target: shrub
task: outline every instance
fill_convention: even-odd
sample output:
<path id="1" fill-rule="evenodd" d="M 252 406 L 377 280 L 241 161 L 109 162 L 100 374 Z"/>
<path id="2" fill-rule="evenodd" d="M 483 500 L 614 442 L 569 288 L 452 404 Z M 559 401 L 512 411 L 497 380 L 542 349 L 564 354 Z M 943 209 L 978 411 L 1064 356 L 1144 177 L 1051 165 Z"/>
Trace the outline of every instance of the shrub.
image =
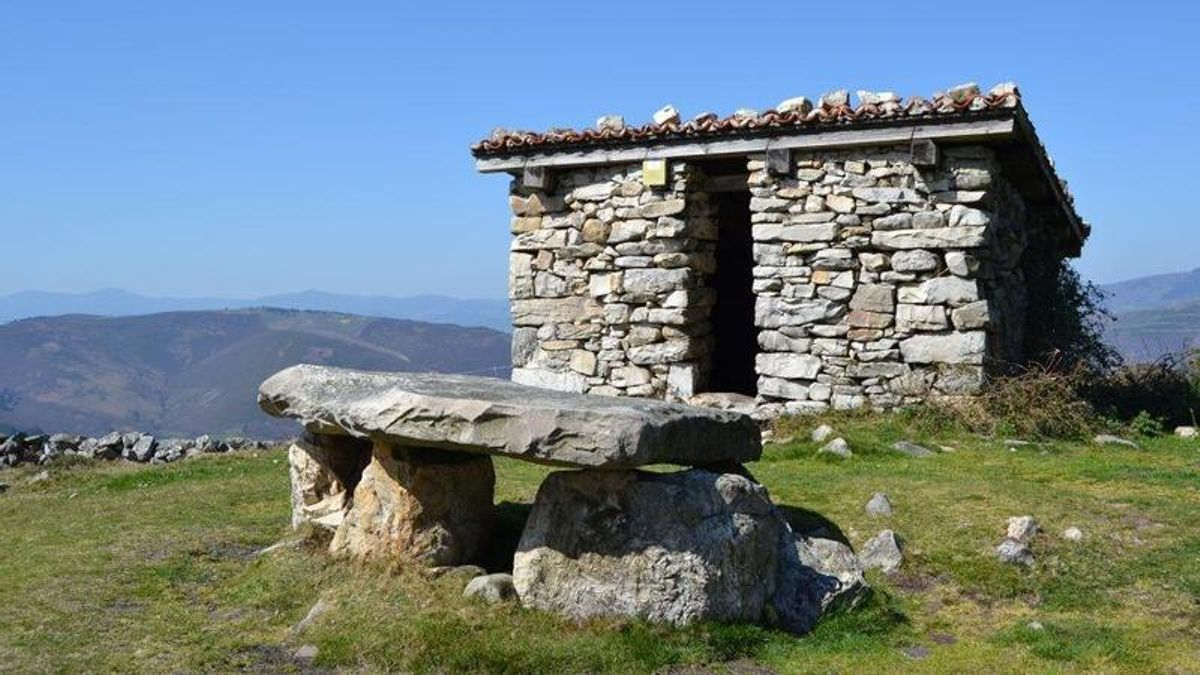
<path id="1" fill-rule="evenodd" d="M 1104 374 L 1120 367 L 1122 360 L 1118 352 L 1103 340 L 1104 326 L 1114 319 L 1104 306 L 1105 293 L 1091 282 L 1085 281 L 1067 261 L 1057 257 L 1049 247 L 1031 249 L 1030 256 L 1042 256 L 1025 267 L 1029 300 L 1026 317 L 1024 353 L 1032 363 L 1051 364 L 1061 372 L 1083 368 L 1095 374 Z"/>
<path id="2" fill-rule="evenodd" d="M 967 427 L 975 432 L 996 435 L 1076 439 L 1087 436 L 1102 424 L 1094 408 L 1080 394 L 1080 385 L 1088 376 L 1088 370 L 1079 367 L 1063 372 L 1050 368 L 1035 368 L 1014 376 L 999 378 L 991 382 L 981 395 L 958 406 L 960 418 Z"/>
<path id="3" fill-rule="evenodd" d="M 1194 356 L 1190 359 L 1178 356 L 1168 356 L 1148 364 L 1131 364 L 1104 374 L 1088 378 L 1082 383 L 1081 392 L 1100 413 L 1121 420 L 1131 420 L 1143 413 L 1167 425 L 1191 424 L 1200 411 L 1200 389 L 1197 385 L 1198 375 Z"/>
<path id="4" fill-rule="evenodd" d="M 1164 426 L 1162 422 L 1148 413 L 1147 411 L 1143 410 L 1136 415 L 1129 423 L 1129 429 L 1135 434 L 1146 437 L 1156 437 L 1164 434 Z"/>

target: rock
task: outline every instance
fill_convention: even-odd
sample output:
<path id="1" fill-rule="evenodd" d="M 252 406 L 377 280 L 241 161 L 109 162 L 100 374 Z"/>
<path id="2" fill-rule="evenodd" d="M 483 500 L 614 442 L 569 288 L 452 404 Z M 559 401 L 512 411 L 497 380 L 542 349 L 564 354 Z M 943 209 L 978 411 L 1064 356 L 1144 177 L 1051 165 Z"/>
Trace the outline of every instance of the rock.
<path id="1" fill-rule="evenodd" d="M 1034 562 L 1033 554 L 1027 545 L 1014 539 L 1006 538 L 996 547 L 996 555 L 1003 563 L 1031 566 Z"/>
<path id="2" fill-rule="evenodd" d="M 1189 439 L 1197 438 L 1200 434 L 1195 426 L 1179 426 L 1175 428 L 1174 433 L 1177 437 Z"/>
<path id="3" fill-rule="evenodd" d="M 50 473 L 44 470 L 25 479 L 25 484 L 35 484 L 44 482 L 50 479 Z"/>
<path id="4" fill-rule="evenodd" d="M 127 447 L 126 453 L 129 459 L 139 462 L 148 462 L 157 448 L 157 442 L 155 437 L 148 435 L 139 435 L 133 444 Z"/>
<path id="5" fill-rule="evenodd" d="M 319 650 L 315 645 L 307 644 L 298 648 L 293 655 L 295 659 L 302 661 L 310 661 L 316 658 L 319 653 Z"/>
<path id="6" fill-rule="evenodd" d="M 775 107 L 776 111 L 783 114 L 794 113 L 801 115 L 807 115 L 812 109 L 812 102 L 804 96 L 799 96 L 784 100 Z"/>
<path id="7" fill-rule="evenodd" d="M 967 330 L 985 328 L 989 327 L 991 323 L 990 307 L 988 301 L 982 300 L 964 305 L 953 310 L 951 315 L 954 326 L 959 330 Z"/>
<path id="8" fill-rule="evenodd" d="M 871 236 L 871 242 L 875 247 L 886 250 L 916 249 L 971 248 L 983 246 L 986 242 L 986 226 L 961 226 L 940 228 L 884 231 L 874 231 Z"/>
<path id="9" fill-rule="evenodd" d="M 1093 438 L 1093 442 L 1098 445 L 1116 445 L 1136 449 L 1140 449 L 1139 445 L 1133 442 L 1113 435 L 1105 434 L 1098 434 Z"/>
<path id="10" fill-rule="evenodd" d="M 979 298 L 978 285 L 976 281 L 954 277 L 937 277 L 924 282 L 917 287 L 902 287 L 899 291 L 898 296 L 901 303 L 937 304 L 948 304 L 954 306 L 959 306 L 974 302 Z"/>
<path id="11" fill-rule="evenodd" d="M 1033 516 L 1027 516 L 1012 517 L 1008 519 L 1007 532 L 1006 537 L 1022 543 L 1027 543 L 1040 529 Z"/>
<path id="12" fill-rule="evenodd" d="M 818 443 L 823 442 L 828 438 L 835 433 L 835 430 L 830 426 L 826 424 L 821 424 L 812 431 L 811 436 L 811 440 Z"/>
<path id="13" fill-rule="evenodd" d="M 891 313 L 895 307 L 895 290 L 893 286 L 878 284 L 859 284 L 849 304 L 851 309 L 882 313 Z"/>
<path id="14" fill-rule="evenodd" d="M 1044 625 L 1039 621 L 1034 620 L 1027 623 L 1026 625 L 1030 630 L 1039 631 L 1044 630 Z"/>
<path id="15" fill-rule="evenodd" d="M 495 477 L 491 457 L 395 445 L 375 440 L 370 460 L 353 491 L 353 499 L 330 543 L 330 553 L 362 559 L 403 560 L 430 566 L 456 565 L 471 562 L 481 553 L 492 526 Z"/>
<path id="16" fill-rule="evenodd" d="M 844 585 L 838 575 L 827 575 L 801 562 L 796 538 L 761 486 L 742 475 L 693 469 L 674 473 L 653 473 L 633 470 L 556 472 L 547 477 L 539 490 L 514 557 L 513 583 L 524 606 L 558 613 L 577 620 L 601 616 L 638 617 L 654 622 L 683 625 L 702 620 L 774 624 L 796 633 L 809 630 L 821 614 L 823 601 L 833 602 Z M 806 551 L 807 559 L 833 562 L 824 547 Z M 841 570 L 848 580 L 853 571 Z"/>
<path id="17" fill-rule="evenodd" d="M 899 345 L 904 361 L 911 364 L 937 363 L 952 364 L 960 363 L 967 364 L 982 364 L 986 342 L 986 333 L 979 331 L 943 334 L 920 334 L 902 340 Z"/>
<path id="18" fill-rule="evenodd" d="M 822 364 L 820 357 L 809 354 L 777 353 L 758 353 L 755 358 L 756 371 L 761 375 L 791 379 L 814 379 L 819 372 Z"/>
<path id="19" fill-rule="evenodd" d="M 468 580 L 489 574 L 484 568 L 477 565 L 455 565 L 451 566 L 438 566 L 422 569 L 423 574 L 429 578 L 434 579 L 440 578 L 444 576 L 455 577 L 462 577 Z"/>
<path id="20" fill-rule="evenodd" d="M 477 598 L 491 604 L 497 603 L 514 597 L 516 593 L 513 582 L 513 575 L 505 573 L 498 573 L 474 577 L 467 585 L 463 593 L 463 598 Z"/>
<path id="21" fill-rule="evenodd" d="M 898 331 L 906 332 L 925 331 L 935 331 L 944 330 L 949 324 L 945 308 L 940 305 L 900 304 L 896 310 L 896 327 Z"/>
<path id="22" fill-rule="evenodd" d="M 655 112 L 652 118 L 654 123 L 659 125 L 670 124 L 678 124 L 680 121 L 680 113 L 673 105 L 666 105 Z"/>
<path id="23" fill-rule="evenodd" d="M 821 96 L 820 103 L 821 107 L 834 108 L 848 106 L 850 99 L 848 90 L 841 89 L 828 92 Z"/>
<path id="24" fill-rule="evenodd" d="M 282 550 L 298 549 L 302 547 L 304 543 L 302 539 L 293 539 L 291 540 L 283 540 L 258 550 L 254 552 L 252 557 L 263 557 Z"/>
<path id="25" fill-rule="evenodd" d="M 306 524 L 333 531 L 340 525 L 349 500 L 366 466 L 370 461 L 371 449 L 370 441 L 346 436 L 335 436 L 307 433 L 292 443 L 288 451 L 292 512 L 291 524 L 294 530 Z"/>
<path id="26" fill-rule="evenodd" d="M 818 450 L 818 454 L 829 454 L 845 458 L 850 458 L 853 454 L 847 442 L 842 438 L 838 437 L 830 441 Z"/>
<path id="27" fill-rule="evenodd" d="M 888 529 L 882 531 L 867 541 L 862 548 L 859 558 L 864 569 L 878 569 L 885 573 L 890 573 L 898 570 L 903 561 L 903 542 L 892 530 Z"/>
<path id="28" fill-rule="evenodd" d="M 1063 531 L 1062 538 L 1065 540 L 1073 542 L 1078 542 L 1082 540 L 1084 535 L 1080 528 L 1073 526 Z"/>
<path id="29" fill-rule="evenodd" d="M 625 125 L 624 118 L 619 115 L 606 115 L 599 118 L 596 123 L 596 128 L 601 131 L 609 130 L 616 131 L 623 129 Z"/>
<path id="30" fill-rule="evenodd" d="M 925 447 L 905 440 L 902 440 L 892 444 L 891 449 L 896 452 L 907 455 L 911 457 L 928 457 L 937 453 Z"/>
<path id="31" fill-rule="evenodd" d="M 298 418 L 308 426 L 408 445 L 471 453 L 506 455 L 543 464 L 615 468 L 664 463 L 687 465 L 753 461 L 761 455 L 761 440 L 756 423 L 748 416 L 736 412 L 700 408 L 642 399 L 579 395 L 535 388 L 488 378 L 454 375 L 367 372 L 300 364 L 270 377 L 260 388 L 259 405 L 270 414 Z"/>
<path id="32" fill-rule="evenodd" d="M 919 272 L 936 270 L 939 265 L 939 257 L 932 252 L 921 249 L 897 251 L 891 258 L 892 269 L 899 272 Z"/>
<path id="33" fill-rule="evenodd" d="M 747 395 L 729 392 L 705 392 L 689 397 L 687 401 L 689 405 L 700 407 L 734 411 L 749 415 L 754 412 L 756 405 L 756 398 Z"/>
<path id="34" fill-rule="evenodd" d="M 869 515 L 883 517 L 890 517 L 893 513 L 892 505 L 886 494 L 877 492 L 871 498 L 865 506 L 865 510 Z"/>
<path id="35" fill-rule="evenodd" d="M 780 580 L 783 595 L 810 593 L 816 594 L 822 612 L 837 608 L 853 608 L 868 590 L 861 563 L 850 547 L 839 541 L 821 538 L 796 537 L 794 549 L 798 559 L 799 565 L 788 565 L 783 569 L 791 571 Z M 806 617 L 800 621 L 815 621 L 817 617 Z"/>

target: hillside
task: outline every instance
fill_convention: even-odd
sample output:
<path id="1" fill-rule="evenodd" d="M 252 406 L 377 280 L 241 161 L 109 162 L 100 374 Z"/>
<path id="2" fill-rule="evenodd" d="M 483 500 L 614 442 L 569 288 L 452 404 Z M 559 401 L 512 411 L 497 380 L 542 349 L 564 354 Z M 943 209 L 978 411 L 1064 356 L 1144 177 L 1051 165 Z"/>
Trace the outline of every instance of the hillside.
<path id="1" fill-rule="evenodd" d="M 1200 300 L 1200 268 L 1186 272 L 1155 275 L 1137 278 L 1100 286 L 1106 295 L 1106 306 L 1115 313 L 1122 314 L 1129 312 L 1173 307 L 1195 300 Z"/>
<path id="2" fill-rule="evenodd" d="M 116 318 L 77 315 L 21 320 L 0 327 L 0 426 L 97 435 L 113 429 L 136 429 L 161 435 L 236 434 L 269 437 L 293 433 L 296 425 L 260 414 L 254 401 L 258 384 L 275 371 L 301 361 L 368 369 L 407 371 L 469 372 L 508 377 L 509 335 L 489 329 L 322 312 L 267 309 L 244 310 L 176 312 Z"/>
<path id="3" fill-rule="evenodd" d="M 146 296 L 119 289 L 105 289 L 87 293 L 61 293 L 31 290 L 0 296 L 0 323 L 34 317 L 82 314 L 105 316 L 127 316 L 171 312 L 258 308 L 265 307 L 333 312 L 388 318 L 488 327 L 503 331 L 510 330 L 510 318 L 507 301 L 503 299 L 462 299 L 439 295 L 393 296 L 339 294 L 312 290 L 247 299 L 208 297 L 175 298 Z"/>

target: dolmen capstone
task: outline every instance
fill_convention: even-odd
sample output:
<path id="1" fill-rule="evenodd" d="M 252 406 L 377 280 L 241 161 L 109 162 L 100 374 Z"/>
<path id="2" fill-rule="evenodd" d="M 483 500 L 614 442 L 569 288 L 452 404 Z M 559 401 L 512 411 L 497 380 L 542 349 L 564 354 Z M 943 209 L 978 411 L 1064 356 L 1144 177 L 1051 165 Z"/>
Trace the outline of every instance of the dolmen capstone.
<path id="1" fill-rule="evenodd" d="M 573 469 L 551 473 L 539 488 L 513 561 L 513 581 L 522 604 L 579 619 L 602 616 L 638 617 L 681 626 L 699 620 L 755 622 L 805 633 L 832 604 L 854 600 L 865 586 L 857 559 L 844 543 L 796 536 L 763 487 L 741 466 L 761 455 L 761 435 L 754 421 L 746 414 L 641 399 L 563 393 L 494 379 L 457 375 L 370 372 L 300 364 L 273 375 L 260 386 L 259 404 L 268 414 L 300 420 L 305 432 L 289 449 L 294 528 L 327 533 L 331 554 L 355 558 L 398 561 L 436 567 L 476 562 L 492 530 L 495 478 L 492 455 Z M 651 464 L 689 467 L 672 472 L 642 470 Z"/>

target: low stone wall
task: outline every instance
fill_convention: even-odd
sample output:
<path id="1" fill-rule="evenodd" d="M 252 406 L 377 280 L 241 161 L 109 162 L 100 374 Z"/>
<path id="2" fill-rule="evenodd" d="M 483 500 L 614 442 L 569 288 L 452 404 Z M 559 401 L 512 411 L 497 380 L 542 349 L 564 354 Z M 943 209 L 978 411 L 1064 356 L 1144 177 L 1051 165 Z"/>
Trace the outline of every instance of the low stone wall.
<path id="1" fill-rule="evenodd" d="M 73 456 L 109 460 L 125 459 L 129 461 L 159 463 L 175 461 L 191 455 L 267 448 L 273 446 L 271 442 L 234 437 L 217 440 L 206 435 L 192 439 L 178 438 L 158 439 L 151 435 L 139 432 L 113 432 L 102 437 L 94 438 L 71 434 L 35 435 L 16 434 L 10 437 L 0 436 L 0 468 L 17 466 L 23 464 L 45 464 L 60 457 Z"/>

